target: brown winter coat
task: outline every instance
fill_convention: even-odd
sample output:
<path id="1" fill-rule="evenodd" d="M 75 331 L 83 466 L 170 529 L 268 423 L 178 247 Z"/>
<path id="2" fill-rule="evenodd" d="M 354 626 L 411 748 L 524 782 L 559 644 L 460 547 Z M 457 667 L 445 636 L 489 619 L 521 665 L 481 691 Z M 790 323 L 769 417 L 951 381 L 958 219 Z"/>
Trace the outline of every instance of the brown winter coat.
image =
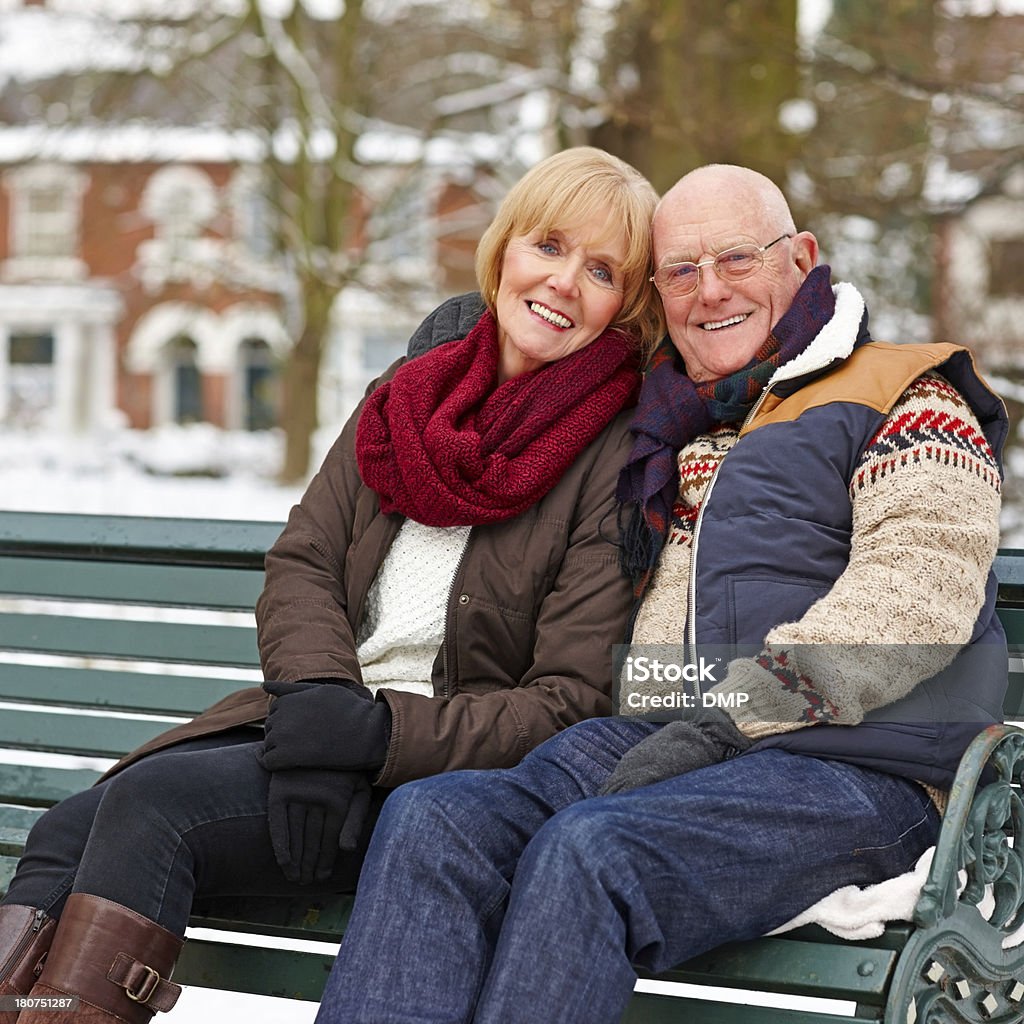
<path id="1" fill-rule="evenodd" d="M 617 475 L 630 447 L 629 411 L 619 415 L 578 458 L 555 487 L 526 513 L 503 523 L 473 527 L 449 596 L 445 637 L 433 666 L 434 697 L 382 689 L 393 713 L 388 759 L 376 782 L 385 787 L 452 769 L 509 767 L 548 737 L 582 719 L 611 713 L 611 645 L 622 641 L 631 604 L 631 588 L 619 568 L 614 493 Z M 377 495 L 359 479 L 354 443 L 358 411 L 347 424 L 266 559 L 266 583 L 255 609 L 264 678 L 287 681 L 337 677 L 361 680 L 354 639 L 363 616 L 368 590 L 404 519 L 380 513 Z M 260 688 L 248 688 L 226 698 L 194 720 L 161 735 L 114 766 L 118 770 L 151 751 L 186 739 L 264 720 L 269 698 Z"/>

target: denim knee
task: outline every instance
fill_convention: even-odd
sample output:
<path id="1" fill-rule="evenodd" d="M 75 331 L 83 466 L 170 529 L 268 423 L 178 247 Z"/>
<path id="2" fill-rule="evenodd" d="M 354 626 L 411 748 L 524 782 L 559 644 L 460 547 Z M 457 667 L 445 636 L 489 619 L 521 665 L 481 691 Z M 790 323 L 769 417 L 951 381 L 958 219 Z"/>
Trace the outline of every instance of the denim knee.
<path id="1" fill-rule="evenodd" d="M 400 840 L 404 837 L 412 838 L 410 845 L 420 847 L 426 836 L 435 836 L 453 828 L 464 834 L 472 829 L 474 822 L 479 820 L 479 805 L 475 805 L 471 812 L 467 807 L 467 796 L 470 791 L 487 782 L 480 771 L 458 771 L 408 782 L 398 787 L 388 795 L 374 831 Z"/>
<path id="2" fill-rule="evenodd" d="M 596 797 L 574 803 L 562 810 L 545 823 L 527 845 L 521 861 L 521 868 L 542 875 L 544 884 L 561 885 L 561 881 L 555 876 L 566 874 L 578 880 L 585 878 L 596 879 L 603 875 L 606 860 L 615 847 L 610 843 L 607 815 L 607 801 Z"/>

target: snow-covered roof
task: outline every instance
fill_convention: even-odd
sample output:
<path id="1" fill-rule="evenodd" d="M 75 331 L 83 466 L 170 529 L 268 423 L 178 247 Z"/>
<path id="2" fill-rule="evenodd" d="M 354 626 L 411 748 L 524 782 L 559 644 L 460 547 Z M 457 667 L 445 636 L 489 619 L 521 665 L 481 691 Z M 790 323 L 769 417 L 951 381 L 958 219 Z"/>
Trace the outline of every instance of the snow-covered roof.
<path id="1" fill-rule="evenodd" d="M 214 127 L 185 127 L 137 122 L 133 124 L 53 127 L 44 124 L 0 126 L 0 164 L 14 164 L 32 160 L 62 163 L 257 163 L 267 157 L 268 141 L 260 134 L 243 130 L 231 131 Z M 427 139 L 417 134 L 383 127 L 362 133 L 357 143 L 356 158 L 363 165 L 406 165 L 421 163 L 431 167 L 452 168 L 468 163 L 493 162 L 509 158 L 507 139 L 483 133 L 437 136 Z M 270 143 L 277 158 L 287 161 L 295 156 L 298 144 L 284 126 Z M 330 140 L 325 138 L 319 146 L 325 158 L 330 155 Z"/>
<path id="2" fill-rule="evenodd" d="M 257 162 L 265 156 L 265 144 L 255 133 L 226 131 L 212 128 L 189 128 L 161 125 L 139 124 L 56 128 L 36 123 L 32 125 L 0 127 L 0 163 L 15 163 L 30 160 L 54 161 L 63 163 L 218 162 L 236 163 Z"/>
<path id="3" fill-rule="evenodd" d="M 142 66 L 138 48 L 132 46 L 132 34 L 125 25 L 122 32 L 112 31 L 112 24 L 83 13 L 81 3 L 77 9 L 60 12 L 47 8 L 35 7 L 4 12 L 0 24 L 0 88 L 9 81 L 24 82 L 67 74 L 75 74 L 90 70 L 136 70 Z"/>

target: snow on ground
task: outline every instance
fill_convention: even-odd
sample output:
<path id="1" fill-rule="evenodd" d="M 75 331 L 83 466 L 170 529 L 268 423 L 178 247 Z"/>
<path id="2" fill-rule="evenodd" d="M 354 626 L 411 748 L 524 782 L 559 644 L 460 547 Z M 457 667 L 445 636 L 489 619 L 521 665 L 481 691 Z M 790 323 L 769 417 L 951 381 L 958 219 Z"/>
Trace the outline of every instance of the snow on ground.
<path id="1" fill-rule="evenodd" d="M 202 424 L 140 432 L 120 430 L 74 437 L 18 431 L 0 431 L 0 508 L 11 510 L 272 520 L 283 521 L 302 492 L 303 486 L 282 487 L 273 480 L 281 459 L 282 438 L 275 432 L 227 432 Z"/>

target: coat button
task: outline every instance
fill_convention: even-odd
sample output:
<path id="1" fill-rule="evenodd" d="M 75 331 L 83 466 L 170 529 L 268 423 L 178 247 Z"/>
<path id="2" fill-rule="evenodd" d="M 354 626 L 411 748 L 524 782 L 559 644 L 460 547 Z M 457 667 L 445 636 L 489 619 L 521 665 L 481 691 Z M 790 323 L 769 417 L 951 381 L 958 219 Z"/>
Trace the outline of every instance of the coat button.
<path id="1" fill-rule="evenodd" d="M 460 595 L 459 600 L 460 605 L 467 605 L 470 599 L 469 595 L 465 594 Z"/>

